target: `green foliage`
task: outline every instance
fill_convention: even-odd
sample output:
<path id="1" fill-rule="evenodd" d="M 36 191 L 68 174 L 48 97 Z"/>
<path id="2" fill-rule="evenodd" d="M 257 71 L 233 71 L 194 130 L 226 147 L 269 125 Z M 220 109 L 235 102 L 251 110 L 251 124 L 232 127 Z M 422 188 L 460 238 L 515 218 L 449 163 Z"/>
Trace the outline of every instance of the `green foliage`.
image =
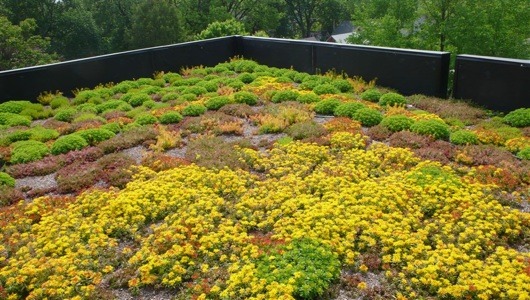
<path id="1" fill-rule="evenodd" d="M 218 37 L 228 36 L 235 35 L 246 35 L 248 34 L 244 28 L 244 24 L 233 19 L 220 22 L 218 21 L 210 23 L 206 28 L 197 35 L 197 39 L 208 39 Z"/>
<path id="2" fill-rule="evenodd" d="M 31 101 L 21 100 L 12 100 L 0 104 L 0 113 L 6 113 L 19 114 L 26 108 L 33 103 L 29 102 Z"/>
<path id="3" fill-rule="evenodd" d="M 96 92 L 92 90 L 84 90 L 78 92 L 73 100 L 73 104 L 77 105 L 89 102 L 94 103 L 102 102 L 101 101 L 101 96 Z"/>
<path id="4" fill-rule="evenodd" d="M 136 107 L 140 106 L 146 101 L 152 100 L 151 99 L 151 98 L 148 94 L 142 93 L 138 93 L 133 95 L 132 95 L 128 101 L 128 102 L 131 106 Z"/>
<path id="5" fill-rule="evenodd" d="M 248 84 L 254 81 L 256 77 L 255 75 L 247 72 L 243 72 L 245 73 L 240 74 L 237 78 L 242 82 L 246 84 Z"/>
<path id="6" fill-rule="evenodd" d="M 71 122 L 74 118 L 77 113 L 77 110 L 73 108 L 63 108 L 65 109 L 60 109 L 56 111 L 54 118 L 56 120 L 64 122 Z"/>
<path id="7" fill-rule="evenodd" d="M 78 131 L 74 134 L 76 134 L 80 136 L 90 145 L 95 145 L 105 140 L 107 140 L 115 136 L 115 133 L 109 130 L 101 128 L 90 128 L 92 129 L 87 129 Z"/>
<path id="8" fill-rule="evenodd" d="M 30 126 L 31 122 L 30 118 L 16 114 L 10 113 L 0 113 L 0 125 L 15 126 Z"/>
<path id="9" fill-rule="evenodd" d="M 240 80 L 238 79 L 233 79 L 228 82 L 228 86 L 234 89 L 235 90 L 239 90 L 244 87 L 245 84 Z"/>
<path id="10" fill-rule="evenodd" d="M 180 122 L 183 118 L 183 116 L 179 113 L 175 111 L 168 111 L 159 117 L 159 119 L 160 123 L 165 124 L 172 124 Z"/>
<path id="11" fill-rule="evenodd" d="M 415 122 L 410 128 L 411 131 L 423 135 L 427 135 L 432 136 L 436 139 L 443 139 L 447 140 L 450 135 L 450 127 L 445 123 L 443 121 L 431 119 L 432 120 L 420 120 Z"/>
<path id="12" fill-rule="evenodd" d="M 0 172 L 0 186 L 16 187 L 15 186 L 15 179 L 13 178 L 8 174 L 4 172 Z"/>
<path id="13" fill-rule="evenodd" d="M 525 127 L 530 126 L 530 108 L 521 108 L 510 112 L 503 118 L 503 122 L 510 125 L 510 126 L 519 127 Z"/>
<path id="14" fill-rule="evenodd" d="M 179 93 L 174 92 L 170 92 L 166 94 L 161 98 L 162 103 L 163 102 L 167 102 L 169 101 L 178 99 L 179 95 Z"/>
<path id="15" fill-rule="evenodd" d="M 374 102 L 379 102 L 380 99 L 382 95 L 382 93 L 376 89 L 369 89 L 365 91 L 360 95 L 362 100 L 364 100 Z"/>
<path id="16" fill-rule="evenodd" d="M 184 116 L 198 116 L 204 114 L 207 110 L 207 109 L 204 105 L 196 104 L 191 104 L 189 105 L 183 109 L 182 114 Z"/>
<path id="17" fill-rule="evenodd" d="M 381 125 L 386 128 L 392 132 L 396 132 L 404 130 L 408 130 L 412 125 L 414 122 L 414 120 L 406 116 L 402 115 L 394 115 L 390 116 L 384 117 L 382 121 L 381 120 Z"/>
<path id="18" fill-rule="evenodd" d="M 116 134 L 120 132 L 121 131 L 121 127 L 119 123 L 115 122 L 113 122 L 105 124 L 100 127 L 102 129 L 108 130 Z"/>
<path id="19" fill-rule="evenodd" d="M 318 95 L 327 94 L 335 94 L 340 93 L 340 90 L 333 85 L 334 84 L 324 83 L 326 84 L 321 84 L 316 86 L 313 88 L 313 92 Z"/>
<path id="20" fill-rule="evenodd" d="M 128 104 L 127 102 L 120 100 L 109 100 L 95 106 L 95 108 L 96 112 L 100 114 L 110 110 L 118 109 L 119 107 L 123 107 Z"/>
<path id="21" fill-rule="evenodd" d="M 143 1 L 136 5 L 130 18 L 129 22 L 130 30 L 127 31 L 127 36 L 132 48 L 139 48 L 178 43 L 185 40 L 184 28 L 181 15 L 178 7 L 168 0 L 162 0 L 158 1 Z"/>
<path id="22" fill-rule="evenodd" d="M 184 94 L 182 95 L 177 99 L 181 102 L 188 102 L 197 100 L 197 96 L 195 94 L 191 94 L 192 93 L 188 94 Z"/>
<path id="23" fill-rule="evenodd" d="M 407 104 L 407 99 L 403 96 L 397 93 L 394 93 L 390 92 L 392 93 L 387 93 L 381 96 L 379 100 L 379 104 L 383 106 L 403 106 Z"/>
<path id="24" fill-rule="evenodd" d="M 240 91 L 233 94 L 234 100 L 237 103 L 242 103 L 250 105 L 254 105 L 257 103 L 258 97 L 256 94 L 249 92 L 244 91 Z"/>
<path id="25" fill-rule="evenodd" d="M 42 142 L 45 142 L 56 138 L 59 137 L 59 132 L 53 129 L 50 129 L 39 126 L 35 127 L 34 127 L 27 131 L 30 135 L 29 139 Z"/>
<path id="26" fill-rule="evenodd" d="M 204 105 L 207 109 L 212 110 L 217 110 L 224 106 L 225 105 L 230 103 L 231 101 L 229 97 L 227 96 L 218 96 L 210 98 L 209 99 L 205 101 Z"/>
<path id="27" fill-rule="evenodd" d="M 88 146 L 88 142 L 84 138 L 79 135 L 74 133 L 74 134 L 65 135 L 60 137 L 52 144 L 51 149 L 51 153 L 55 155 L 66 153 L 73 150 L 79 150 L 83 148 Z"/>
<path id="28" fill-rule="evenodd" d="M 321 101 L 315 104 L 314 111 L 319 114 L 328 115 L 333 115 L 334 112 L 337 107 L 341 104 L 340 100 L 332 98 L 330 98 Z"/>
<path id="29" fill-rule="evenodd" d="M 58 96 L 54 98 L 49 103 L 52 109 L 58 109 L 59 107 L 68 106 L 70 105 L 69 99 L 63 96 Z"/>
<path id="30" fill-rule="evenodd" d="M 197 86 L 199 86 L 204 88 L 208 91 L 206 92 L 216 92 L 218 89 L 218 85 L 216 82 L 210 81 L 202 81 L 198 83 L 197 82 Z"/>
<path id="31" fill-rule="evenodd" d="M 345 93 L 353 91 L 353 87 L 348 80 L 344 79 L 336 79 L 332 81 L 331 84 L 337 88 L 340 92 Z"/>
<path id="32" fill-rule="evenodd" d="M 20 25 L 15 25 L 8 20 L 3 14 L 0 14 L 0 45 L 0 71 L 5 70 L 45 64 L 57 61 L 58 57 L 54 54 L 50 54 L 49 50 L 50 46 L 49 40 L 45 39 L 38 35 L 34 34 L 37 28 L 37 24 L 34 19 L 21 20 Z"/>
<path id="33" fill-rule="evenodd" d="M 334 111 L 334 116 L 354 118 L 353 117 L 354 113 L 358 110 L 367 107 L 361 103 L 357 102 L 346 102 L 348 103 L 343 103 L 337 106 Z"/>
<path id="34" fill-rule="evenodd" d="M 527 148 L 524 148 L 517 153 L 517 157 L 523 160 L 530 160 L 530 147 L 525 147 Z"/>
<path id="35" fill-rule="evenodd" d="M 34 161 L 38 160 L 49 154 L 50 150 L 48 148 L 44 143 L 37 141 L 20 141 L 12 144 L 12 148 L 10 162 L 14 164 L 23 163 Z"/>
<path id="36" fill-rule="evenodd" d="M 136 124 L 143 125 L 153 124 L 157 122 L 158 121 L 157 118 L 150 113 L 141 113 L 137 115 L 134 118 Z"/>
<path id="37" fill-rule="evenodd" d="M 319 96 L 312 92 L 310 93 L 308 93 L 300 94 L 296 100 L 301 103 L 315 103 L 320 101 L 321 100 Z"/>
<path id="38" fill-rule="evenodd" d="M 263 255 L 256 261 L 257 276 L 266 280 L 267 283 L 277 282 L 285 284 L 294 279 L 294 284 L 295 288 L 294 295 L 303 299 L 315 299 L 323 295 L 331 283 L 337 279 L 340 273 L 340 262 L 337 256 L 331 251 L 330 247 L 312 239 L 298 239 L 293 241 L 287 246 L 282 246 L 268 254 Z"/>
<path id="39" fill-rule="evenodd" d="M 457 145 L 474 145 L 479 143 L 478 138 L 474 132 L 467 130 L 459 130 L 450 134 L 450 142 Z"/>
<path id="40" fill-rule="evenodd" d="M 383 115 L 377 110 L 370 108 L 362 108 L 355 111 L 352 118 L 360 122 L 364 126 L 370 127 L 374 126 L 378 124 L 382 121 L 383 117 Z"/>
<path id="41" fill-rule="evenodd" d="M 186 94 L 193 94 L 197 96 L 199 96 L 208 92 L 208 90 L 201 86 L 195 85 L 187 88 L 181 93 Z"/>
<path id="42" fill-rule="evenodd" d="M 272 102 L 274 103 L 278 103 L 288 101 L 296 101 L 299 95 L 299 93 L 293 90 L 283 90 L 281 91 L 277 91 L 271 99 Z"/>

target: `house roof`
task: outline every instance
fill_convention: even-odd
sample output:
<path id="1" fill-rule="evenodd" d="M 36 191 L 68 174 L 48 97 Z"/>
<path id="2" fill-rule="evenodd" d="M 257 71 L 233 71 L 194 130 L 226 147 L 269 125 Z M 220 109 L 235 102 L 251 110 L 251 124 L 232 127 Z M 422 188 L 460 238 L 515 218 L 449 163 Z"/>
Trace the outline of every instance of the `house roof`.
<path id="1" fill-rule="evenodd" d="M 344 21 L 341 23 L 333 30 L 332 35 L 337 35 L 346 33 L 350 33 L 354 31 L 355 27 L 351 22 L 352 21 Z"/>
<path id="2" fill-rule="evenodd" d="M 326 41 L 331 42 L 346 44 L 347 42 L 346 40 L 352 33 L 353 32 L 350 32 L 346 33 L 333 35 Z"/>

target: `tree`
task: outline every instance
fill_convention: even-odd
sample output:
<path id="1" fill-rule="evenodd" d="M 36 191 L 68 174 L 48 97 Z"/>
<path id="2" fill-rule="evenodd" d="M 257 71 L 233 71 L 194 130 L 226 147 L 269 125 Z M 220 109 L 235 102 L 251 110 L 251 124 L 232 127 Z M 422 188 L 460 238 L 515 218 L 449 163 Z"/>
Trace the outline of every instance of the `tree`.
<path id="1" fill-rule="evenodd" d="M 287 8 L 287 14 L 292 20 L 299 33 L 302 37 L 306 37 L 310 36 L 312 30 L 317 21 L 317 12 L 323 9 L 324 0 L 285 0 Z"/>
<path id="2" fill-rule="evenodd" d="M 219 37 L 235 35 L 246 35 L 247 33 L 242 23 L 232 19 L 227 21 L 219 22 L 214 22 L 208 25 L 208 27 L 200 33 L 197 37 L 199 39 L 205 39 Z"/>
<path id="3" fill-rule="evenodd" d="M 0 48 L 0 71 L 5 70 L 43 64 L 49 63 L 57 61 L 57 56 L 46 52 L 49 49 L 50 41 L 34 34 L 36 27 L 36 22 L 32 19 L 22 20 L 19 25 L 13 25 L 6 17 L 0 16 Z"/>
<path id="4" fill-rule="evenodd" d="M 132 16 L 132 26 L 128 33 L 132 49 L 135 48 L 149 47 L 176 43 L 184 41 L 185 37 L 181 22 L 181 17 L 176 7 L 169 0 L 146 0 L 137 6 Z"/>

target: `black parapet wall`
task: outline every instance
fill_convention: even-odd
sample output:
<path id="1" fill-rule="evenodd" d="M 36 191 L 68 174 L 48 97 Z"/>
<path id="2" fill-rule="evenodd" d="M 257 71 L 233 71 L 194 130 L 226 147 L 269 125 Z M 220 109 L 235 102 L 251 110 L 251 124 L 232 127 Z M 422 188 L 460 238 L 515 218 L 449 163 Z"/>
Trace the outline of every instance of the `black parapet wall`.
<path id="1" fill-rule="evenodd" d="M 246 58 L 254 59 L 260 63 L 276 67 L 288 68 L 292 67 L 297 70 L 311 73 L 320 72 L 324 73 L 330 70 L 340 73 L 344 72 L 349 76 L 359 76 L 368 81 L 375 78 L 378 85 L 393 88 L 406 95 L 417 94 L 423 94 L 445 98 L 447 94 L 450 53 L 446 52 L 439 52 L 403 49 L 340 44 L 294 40 L 251 37 L 241 37 L 238 46 L 242 55 Z"/>
<path id="2" fill-rule="evenodd" d="M 454 98 L 459 99 L 467 99 L 482 106 L 493 110 L 505 112 L 524 107 L 530 107 L 530 60 L 522 60 L 466 55 L 458 55 L 456 59 L 454 85 Z"/>
<path id="3" fill-rule="evenodd" d="M 171 71 L 178 72 L 182 67 L 202 65 L 211 66 L 226 61 L 237 53 L 235 37 L 223 37 L 214 39 L 143 49 L 70 61 L 47 65 L 0 72 L 0 102 L 24 99 L 34 101 L 40 93 L 47 91 L 60 91 L 71 97 L 73 90 L 81 88 L 91 88 L 97 85 L 112 82 L 116 83 L 124 80 L 145 77 L 151 77 L 155 71 Z"/>

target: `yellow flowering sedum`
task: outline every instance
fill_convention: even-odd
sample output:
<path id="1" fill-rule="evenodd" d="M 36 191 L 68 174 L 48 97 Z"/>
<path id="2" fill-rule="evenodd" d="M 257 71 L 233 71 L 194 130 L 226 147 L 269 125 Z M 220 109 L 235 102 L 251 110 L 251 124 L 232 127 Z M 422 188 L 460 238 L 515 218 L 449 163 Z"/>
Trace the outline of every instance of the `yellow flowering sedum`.
<path id="1" fill-rule="evenodd" d="M 438 297 L 452 299 L 527 299 L 530 292 L 530 254 L 515 249 L 530 235 L 530 215 L 500 204 L 489 192 L 488 186 L 463 180 L 460 174 L 435 162 L 421 161 L 409 150 L 374 143 L 367 148 L 365 136 L 337 131 L 330 138 L 331 147 L 295 142 L 277 146 L 264 153 L 249 149 L 237 149 L 242 160 L 249 165 L 250 171 L 222 169 L 212 170 L 192 165 L 159 172 L 143 167 L 136 170 L 133 180 L 122 190 L 92 190 L 67 201 L 55 201 L 47 196 L 0 211 L 0 288 L 0 299 L 94 299 L 105 280 L 122 280 L 133 292 L 145 286 L 172 288 L 197 299 L 294 299 L 302 274 L 298 272 L 280 282 L 265 280 L 258 271 L 259 262 L 276 260 L 280 249 L 290 249 L 294 240 L 307 239 L 326 245 L 345 269 L 362 272 L 383 272 L 396 287 L 395 298 Z M 378 256 L 380 265 L 369 264 L 362 260 L 367 253 Z M 364 281 L 355 285 L 361 291 L 369 288 Z"/>

